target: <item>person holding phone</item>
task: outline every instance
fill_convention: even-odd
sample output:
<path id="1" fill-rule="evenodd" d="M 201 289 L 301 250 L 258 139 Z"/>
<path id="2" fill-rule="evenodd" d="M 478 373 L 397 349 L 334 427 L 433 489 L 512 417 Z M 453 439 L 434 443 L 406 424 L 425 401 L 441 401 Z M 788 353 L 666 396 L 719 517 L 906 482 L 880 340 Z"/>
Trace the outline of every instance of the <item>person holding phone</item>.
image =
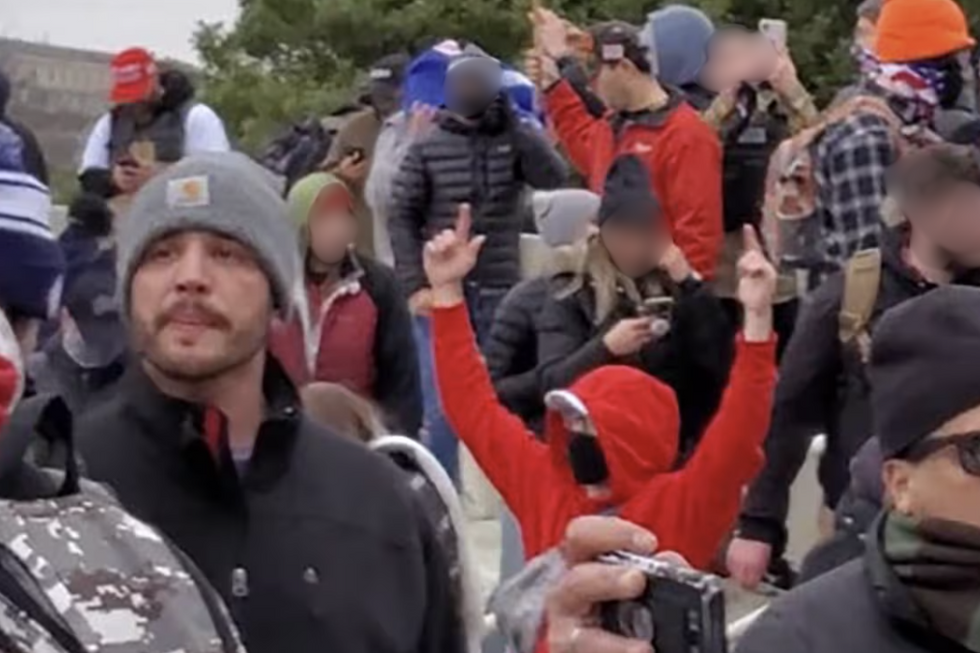
<path id="1" fill-rule="evenodd" d="M 585 264 L 578 270 L 555 278 L 556 291 L 546 300 L 538 318 L 538 379 L 542 392 L 567 387 L 587 373 L 607 364 L 631 365 L 669 385 L 677 395 L 681 418 L 681 452 L 690 452 L 718 406 L 731 360 L 731 334 L 723 308 L 668 234 L 663 207 L 651 189 L 643 162 L 637 157 L 623 155 L 614 162 L 605 183 L 597 223 L 599 231 L 586 242 Z M 655 315 L 645 314 L 647 301 L 673 299 L 667 330 Z"/>
<path id="2" fill-rule="evenodd" d="M 124 50 L 115 56 L 110 63 L 113 81 L 110 97 L 112 109 L 98 120 L 89 134 L 82 154 L 79 174 L 82 190 L 107 198 L 119 195 L 132 196 L 155 174 L 160 165 L 169 165 L 190 154 L 229 151 L 231 147 L 222 120 L 210 107 L 194 100 L 195 90 L 186 73 L 176 69 L 163 69 L 147 50 L 138 47 Z"/>

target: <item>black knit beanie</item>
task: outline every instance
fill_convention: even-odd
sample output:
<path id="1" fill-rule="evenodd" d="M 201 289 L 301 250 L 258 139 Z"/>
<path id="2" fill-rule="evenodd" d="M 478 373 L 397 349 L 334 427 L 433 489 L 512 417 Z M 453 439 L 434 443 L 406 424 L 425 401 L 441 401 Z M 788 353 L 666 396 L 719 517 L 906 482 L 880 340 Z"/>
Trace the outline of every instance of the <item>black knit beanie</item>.
<path id="1" fill-rule="evenodd" d="M 952 418 L 980 405 L 980 378 L 977 371 L 980 358 L 980 288 L 951 285 L 938 288 L 888 311 L 874 330 L 870 369 L 871 396 L 875 430 L 880 442 L 884 459 L 900 457 L 908 448 L 929 436 Z"/>
<path id="2" fill-rule="evenodd" d="M 661 207 L 651 187 L 649 171 L 638 157 L 631 155 L 624 155 L 615 160 L 607 174 L 597 222 L 601 228 L 607 222 L 650 226 L 660 219 Z"/>

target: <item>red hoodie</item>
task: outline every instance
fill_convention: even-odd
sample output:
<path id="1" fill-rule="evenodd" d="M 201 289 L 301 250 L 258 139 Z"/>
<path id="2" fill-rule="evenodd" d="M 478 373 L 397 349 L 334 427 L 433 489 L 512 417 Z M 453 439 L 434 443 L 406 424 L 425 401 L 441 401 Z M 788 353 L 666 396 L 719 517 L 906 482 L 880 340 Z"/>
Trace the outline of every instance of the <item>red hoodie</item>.
<path id="1" fill-rule="evenodd" d="M 735 364 L 719 411 L 693 457 L 681 471 L 670 472 L 678 447 L 679 413 L 674 393 L 664 384 L 634 368 L 613 365 L 589 373 L 569 388 L 588 408 L 610 471 L 611 500 L 601 503 L 591 499 L 575 481 L 567 461 L 567 433 L 559 416 L 549 413 L 545 431 L 547 445 L 534 439 L 522 422 L 499 403 L 476 346 L 464 305 L 434 310 L 434 354 L 441 399 L 447 419 L 520 523 L 526 557 L 533 557 L 560 543 L 569 522 L 578 516 L 596 514 L 615 506 L 620 517 L 650 529 L 658 538 L 662 549 L 680 552 L 694 567 L 706 569 L 738 515 L 743 487 L 752 480 L 763 464 L 762 444 L 768 429 L 772 393 L 775 381 L 775 342 L 739 343 Z"/>
<path id="2" fill-rule="evenodd" d="M 578 171 L 586 177 L 590 189 L 601 194 L 608 169 L 619 155 L 634 154 L 644 161 L 650 173 L 652 184 L 671 229 L 672 237 L 694 269 L 707 279 L 713 278 L 723 241 L 722 188 L 722 151 L 717 136 L 692 108 L 677 96 L 672 96 L 666 108 L 640 116 L 616 129 L 607 117 L 597 118 L 590 113 L 578 95 L 567 81 L 561 81 L 546 93 L 546 104 L 548 116 L 563 148 Z"/>

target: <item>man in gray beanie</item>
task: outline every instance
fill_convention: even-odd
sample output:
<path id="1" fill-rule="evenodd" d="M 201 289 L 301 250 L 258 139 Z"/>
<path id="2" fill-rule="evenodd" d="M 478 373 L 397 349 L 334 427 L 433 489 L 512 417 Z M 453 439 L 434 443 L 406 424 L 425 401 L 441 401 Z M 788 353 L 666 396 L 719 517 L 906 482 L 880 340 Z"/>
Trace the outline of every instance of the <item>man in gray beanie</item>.
<path id="1" fill-rule="evenodd" d="M 980 634 L 975 626 L 980 609 L 980 400 L 976 361 L 980 359 L 980 290 L 956 285 L 939 288 L 888 311 L 878 324 L 872 348 L 870 378 L 875 427 L 881 447 L 886 508 L 865 536 L 865 555 L 775 600 L 739 642 L 739 653 L 772 653 L 790 650 L 823 653 L 980 651 Z"/>
<path id="2" fill-rule="evenodd" d="M 290 312 L 300 268 L 297 242 L 276 185 L 267 173 L 243 155 L 228 153 L 189 156 L 155 177 L 136 196 L 130 214 L 120 228 L 118 262 L 123 307 L 133 359 L 113 399 L 80 419 L 78 441 L 92 478 L 112 487 L 128 510 L 157 527 L 189 556 L 228 604 L 252 653 L 373 650 L 383 640 L 420 653 L 461 650 L 461 639 L 449 597 L 450 579 L 433 533 L 417 511 L 408 488 L 373 454 L 313 425 L 303 415 L 297 392 L 266 348 L 271 321 Z"/>

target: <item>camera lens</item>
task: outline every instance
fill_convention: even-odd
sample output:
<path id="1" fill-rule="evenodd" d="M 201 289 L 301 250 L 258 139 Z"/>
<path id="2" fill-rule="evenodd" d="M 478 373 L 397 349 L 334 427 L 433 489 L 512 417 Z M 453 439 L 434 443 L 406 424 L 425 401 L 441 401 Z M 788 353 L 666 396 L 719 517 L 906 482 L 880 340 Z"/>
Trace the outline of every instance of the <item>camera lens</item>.
<path id="1" fill-rule="evenodd" d="M 643 604 L 636 602 L 628 602 L 618 605 L 616 618 L 619 633 L 626 637 L 637 639 L 648 642 L 654 642 L 655 629 L 652 612 Z"/>

